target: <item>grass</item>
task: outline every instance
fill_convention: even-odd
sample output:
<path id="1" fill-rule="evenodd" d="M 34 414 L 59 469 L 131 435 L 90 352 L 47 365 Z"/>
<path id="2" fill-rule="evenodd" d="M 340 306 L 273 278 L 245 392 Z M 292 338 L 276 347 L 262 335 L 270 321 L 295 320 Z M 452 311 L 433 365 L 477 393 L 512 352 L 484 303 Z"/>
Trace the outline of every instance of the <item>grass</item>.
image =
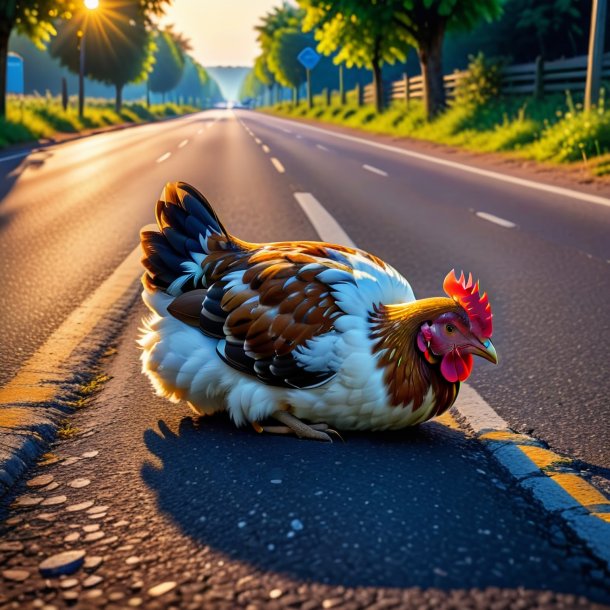
<path id="1" fill-rule="evenodd" d="M 59 98 L 35 96 L 27 96 L 22 99 L 15 96 L 7 96 L 7 115 L 5 119 L 0 119 L 0 148 L 15 144 L 51 137 L 58 133 L 74 133 L 93 128 L 129 123 L 144 123 L 198 111 L 195 107 L 170 103 L 153 105 L 149 108 L 141 102 L 128 102 L 124 104 L 122 110 L 117 113 L 114 108 L 114 104 L 105 100 L 87 99 L 83 119 L 78 118 L 77 101 L 73 97 L 64 112 Z"/>
<path id="2" fill-rule="evenodd" d="M 78 389 L 77 393 L 78 397 L 77 399 L 69 403 L 74 408 L 79 409 L 88 405 L 91 397 L 98 393 L 103 387 L 105 383 L 109 381 L 111 377 L 103 373 L 100 373 L 96 375 L 86 383 L 81 385 Z M 106 352 L 103 356 L 107 357 Z"/>
<path id="3" fill-rule="evenodd" d="M 315 99 L 314 109 L 309 110 L 305 102 L 298 105 L 286 102 L 262 110 L 277 115 L 308 118 L 355 128 L 374 133 L 419 139 L 457 147 L 476 152 L 510 152 L 524 158 L 553 163 L 584 162 L 594 175 L 610 174 L 610 115 L 603 98 L 597 108 L 589 112 L 584 112 L 580 103 L 575 103 L 569 94 L 548 96 L 542 102 L 523 97 L 497 98 L 482 104 L 453 102 L 444 113 L 429 123 L 425 120 L 423 104 L 415 99 L 407 109 L 404 101 L 395 102 L 381 114 L 377 114 L 372 106 L 358 106 L 354 98 L 349 96 L 347 104 L 342 107 L 336 102 L 329 107 L 321 97 Z"/>
<path id="4" fill-rule="evenodd" d="M 76 436 L 80 433 L 80 429 L 76 427 L 72 426 L 69 420 L 62 420 L 58 429 L 57 433 L 60 439 L 67 439 L 72 438 Z"/>

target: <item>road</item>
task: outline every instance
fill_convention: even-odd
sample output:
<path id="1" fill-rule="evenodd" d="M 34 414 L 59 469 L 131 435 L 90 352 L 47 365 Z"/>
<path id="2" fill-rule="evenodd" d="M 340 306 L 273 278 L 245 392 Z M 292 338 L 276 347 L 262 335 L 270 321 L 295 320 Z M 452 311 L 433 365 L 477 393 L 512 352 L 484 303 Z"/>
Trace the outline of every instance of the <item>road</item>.
<path id="1" fill-rule="evenodd" d="M 293 195 L 310 192 L 359 246 L 380 256 L 404 273 L 420 297 L 440 294 L 443 276 L 453 267 L 472 270 L 490 296 L 494 311 L 494 341 L 501 359 L 498 367 L 477 362 L 471 383 L 513 429 L 530 433 L 560 453 L 578 460 L 602 489 L 610 489 L 607 359 L 610 234 L 610 208 L 494 179 L 251 112 L 212 111 L 160 124 L 91 137 L 1 162 L 0 257 L 3 303 L 0 383 L 6 383 L 84 298 L 103 282 L 136 245 L 139 227 L 153 221 L 153 203 L 166 180 L 189 181 L 207 195 L 231 232 L 252 242 L 320 238 Z M 356 435 L 331 450 L 284 439 L 269 440 L 231 429 L 221 418 L 205 425 L 193 424 L 187 410 L 152 398 L 131 349 L 142 309 L 125 313 L 128 326 L 111 371 L 114 376 L 92 410 L 79 413 L 80 427 L 97 431 L 96 436 L 59 443 L 57 452 L 72 456 L 81 445 L 101 451 L 97 464 L 83 460 L 73 467 L 80 476 L 98 477 L 94 499 L 114 505 L 107 522 L 138 513 L 141 497 L 151 523 L 130 519 L 131 534 L 151 557 L 138 578 L 154 584 L 168 568 L 164 561 L 174 547 L 193 559 L 193 573 L 222 572 L 208 589 L 217 593 L 255 570 L 258 596 L 277 589 L 297 595 L 299 581 L 312 581 L 301 594 L 330 599 L 347 595 L 339 586 L 366 597 L 357 587 L 397 587 L 428 603 L 435 595 L 449 604 L 449 590 L 456 590 L 475 607 L 517 602 L 524 594 L 526 606 L 574 607 L 573 594 L 608 602 L 599 567 L 579 545 L 568 542 L 555 519 L 531 504 L 471 438 L 435 423 L 401 435 Z M 105 594 L 125 587 L 116 553 L 108 552 Z M 61 527 L 37 530 L 49 549 L 59 549 L 71 523 L 64 518 Z M 70 503 L 92 498 L 89 488 L 70 492 Z M 186 579 L 181 596 L 195 601 L 194 579 Z M 72 472 L 56 464 L 55 479 L 65 485 Z M 231 567 L 212 571 L 208 554 Z M 295 518 L 305 525 L 302 532 L 289 528 Z"/>

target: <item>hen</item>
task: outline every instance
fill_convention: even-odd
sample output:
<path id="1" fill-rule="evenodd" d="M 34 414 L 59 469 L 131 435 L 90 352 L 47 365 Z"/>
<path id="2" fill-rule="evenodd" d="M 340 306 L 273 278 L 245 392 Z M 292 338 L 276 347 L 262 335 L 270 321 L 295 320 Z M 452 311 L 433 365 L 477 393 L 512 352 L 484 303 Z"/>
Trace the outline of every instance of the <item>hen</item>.
<path id="1" fill-rule="evenodd" d="M 496 352 L 491 342 L 492 316 L 487 296 L 480 294 L 478 284 L 449 272 L 443 284 L 448 296 L 416 300 L 408 281 L 384 261 L 362 250 L 318 242 L 247 243 L 227 233 L 209 202 L 193 187 L 181 182 L 167 184 L 155 208 L 159 232 L 143 230 L 140 237 L 144 253 L 143 300 L 153 313 L 145 321 L 140 340 L 143 370 L 159 393 L 174 402 L 184 399 L 201 415 L 226 409 L 237 426 L 249 422 L 259 431 L 296 433 L 300 437 L 330 441 L 331 426 L 341 430 L 388 430 L 418 424 L 446 411 L 456 400 L 460 383 L 470 375 L 474 354 L 497 363 Z M 281 426 L 260 425 L 271 417 L 280 422 Z"/>

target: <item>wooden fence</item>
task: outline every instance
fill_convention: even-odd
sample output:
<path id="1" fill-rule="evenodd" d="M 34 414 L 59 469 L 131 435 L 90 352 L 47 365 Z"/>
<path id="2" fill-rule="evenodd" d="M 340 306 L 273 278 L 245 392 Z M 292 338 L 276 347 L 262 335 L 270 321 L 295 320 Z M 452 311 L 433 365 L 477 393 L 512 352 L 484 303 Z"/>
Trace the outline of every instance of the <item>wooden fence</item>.
<path id="1" fill-rule="evenodd" d="M 501 92 L 506 95 L 533 95 L 540 98 L 549 93 L 564 91 L 584 91 L 587 71 L 587 55 L 572 58 L 545 62 L 540 58 L 535 62 L 510 66 L 503 69 Z M 409 77 L 405 75 L 403 79 L 394 82 L 384 83 L 386 101 L 417 99 L 423 97 L 423 81 L 422 76 Z M 468 71 L 457 71 L 444 77 L 444 81 L 446 93 L 449 98 L 453 96 L 457 83 Z M 602 67 L 602 80 L 610 80 L 610 52 L 604 55 Z M 373 102 L 373 87 L 371 83 L 363 88 L 363 101 L 368 104 Z"/>

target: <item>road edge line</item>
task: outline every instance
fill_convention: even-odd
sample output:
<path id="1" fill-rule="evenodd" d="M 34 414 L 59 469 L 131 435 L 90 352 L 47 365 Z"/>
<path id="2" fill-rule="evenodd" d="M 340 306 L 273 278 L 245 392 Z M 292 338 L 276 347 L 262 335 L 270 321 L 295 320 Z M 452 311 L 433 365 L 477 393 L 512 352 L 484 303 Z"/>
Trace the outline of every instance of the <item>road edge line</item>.
<path id="1" fill-rule="evenodd" d="M 509 425 L 482 397 L 471 385 L 462 382 L 458 398 L 448 415 L 441 423 L 454 427 L 455 420 L 472 431 L 492 459 L 499 463 L 526 493 L 534 498 L 544 510 L 560 517 L 572 532 L 589 550 L 596 558 L 605 563 L 606 569 L 610 569 L 610 500 L 574 469 L 570 469 L 571 459 L 559 455 L 546 448 L 541 441 L 530 436 L 514 432 Z M 337 221 L 311 193 L 295 192 L 294 197 L 322 240 L 350 247 L 358 247 Z"/>
<path id="2" fill-rule="evenodd" d="M 265 113 L 258 113 L 259 116 L 267 117 L 277 121 L 284 122 L 329 135 L 341 139 L 367 145 L 372 147 L 410 157 L 423 161 L 482 176 L 503 182 L 534 190 L 538 190 L 573 199 L 610 207 L 610 198 L 595 195 L 563 187 L 558 187 L 544 183 L 505 174 L 438 157 L 433 156 L 367 139 L 363 137 L 349 135 L 318 127 L 309 124 L 279 117 Z"/>
<path id="3" fill-rule="evenodd" d="M 135 301 L 140 291 L 141 252 L 139 244 L 97 289 L 68 315 L 64 321 L 22 366 L 14 377 L 0 389 L 0 496 L 10 493 L 15 483 L 39 457 L 56 437 L 59 422 L 71 412 L 69 400 L 83 380 L 83 374 L 97 362 L 110 340 L 122 330 L 126 320 L 125 312 Z"/>

